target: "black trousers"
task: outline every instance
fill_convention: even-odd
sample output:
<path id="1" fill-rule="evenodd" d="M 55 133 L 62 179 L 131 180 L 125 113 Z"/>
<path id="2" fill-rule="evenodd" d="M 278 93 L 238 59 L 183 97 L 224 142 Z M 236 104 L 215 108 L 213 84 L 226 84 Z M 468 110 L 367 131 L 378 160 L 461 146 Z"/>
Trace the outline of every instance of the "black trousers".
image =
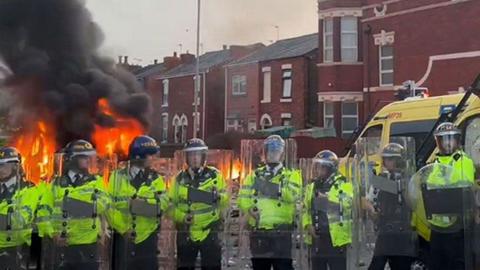
<path id="1" fill-rule="evenodd" d="M 412 264 L 415 260 L 415 258 L 406 256 L 373 256 L 372 260 L 368 269 L 369 270 L 384 270 L 387 262 L 391 270 L 410 270 Z"/>
<path id="2" fill-rule="evenodd" d="M 53 269 L 58 270 L 83 270 L 98 269 L 100 265 L 99 252 L 98 245 L 96 242 L 95 244 L 81 245 L 71 246 L 63 248 L 64 247 L 55 247 L 57 248 Z"/>
<path id="3" fill-rule="evenodd" d="M 347 269 L 346 262 L 346 256 L 342 256 L 344 257 L 312 257 L 310 261 L 311 263 L 311 269 L 320 270 L 345 270 Z"/>
<path id="4" fill-rule="evenodd" d="M 222 253 L 220 241 L 218 237 L 218 233 L 213 230 L 203 242 L 195 242 L 190 239 L 188 230 L 187 231 L 177 232 L 176 245 L 177 243 L 177 270 L 194 270 L 197 256 L 200 252 L 201 262 L 201 270 L 221 270 L 221 259 Z"/>
<path id="5" fill-rule="evenodd" d="M 254 270 L 269 270 L 273 268 L 275 270 L 292 270 L 293 268 L 292 259 L 284 258 L 252 258 L 252 266 Z"/>
<path id="6" fill-rule="evenodd" d="M 156 232 L 151 235 L 141 243 L 135 244 L 129 239 L 119 234 L 114 233 L 113 270 L 143 270 L 158 269 L 158 236 Z"/>
<path id="7" fill-rule="evenodd" d="M 465 270 L 465 249 L 464 234 L 463 230 L 455 233 L 441 233 L 433 231 L 431 233 L 430 250 L 429 263 L 428 270 Z"/>
<path id="8" fill-rule="evenodd" d="M 29 258 L 29 246 L 19 246 L 21 247 L 4 248 L 0 248 L 0 270 L 19 270 L 28 269 L 27 266 Z"/>

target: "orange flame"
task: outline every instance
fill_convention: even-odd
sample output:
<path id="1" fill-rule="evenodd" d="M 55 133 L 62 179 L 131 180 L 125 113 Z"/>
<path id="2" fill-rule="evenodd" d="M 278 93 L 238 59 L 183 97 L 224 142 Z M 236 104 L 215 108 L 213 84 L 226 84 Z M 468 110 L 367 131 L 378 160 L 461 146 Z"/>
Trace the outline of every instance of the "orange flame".
<path id="1" fill-rule="evenodd" d="M 242 167 L 241 161 L 239 159 L 235 159 L 232 166 L 232 173 L 231 175 L 232 179 L 237 179 L 239 178 L 241 173 Z"/>
<path id="2" fill-rule="evenodd" d="M 22 156 L 22 162 L 25 173 L 27 179 L 35 183 L 42 181 L 44 181 L 53 174 L 53 154 L 56 148 L 54 127 L 45 121 L 37 121 L 32 128 L 16 137 L 12 145 L 16 147 Z"/>
<path id="3" fill-rule="evenodd" d="M 145 133 L 145 131 L 142 125 L 136 119 L 118 115 L 111 107 L 107 99 L 103 98 L 98 101 L 99 111 L 106 115 L 110 116 L 115 119 L 116 122 L 114 127 L 104 127 L 99 125 L 95 125 L 95 129 L 92 138 L 93 141 L 96 146 L 99 156 L 104 157 L 108 157 L 114 154 L 127 155 L 129 146 L 132 140 L 136 137 Z"/>

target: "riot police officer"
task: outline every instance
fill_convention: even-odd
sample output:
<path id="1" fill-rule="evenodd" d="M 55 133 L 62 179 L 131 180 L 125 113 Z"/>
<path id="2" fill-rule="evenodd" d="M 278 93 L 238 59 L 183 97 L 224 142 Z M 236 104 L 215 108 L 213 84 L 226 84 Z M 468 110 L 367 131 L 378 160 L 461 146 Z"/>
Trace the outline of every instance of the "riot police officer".
<path id="1" fill-rule="evenodd" d="M 338 158 L 336 154 L 328 150 L 323 150 L 314 157 L 313 162 L 312 179 L 306 188 L 304 200 L 303 227 L 311 237 L 309 255 L 311 269 L 332 269 L 339 270 L 346 269 L 347 265 L 346 248 L 352 241 L 351 232 L 351 213 L 351 199 L 353 195 L 353 188 L 351 184 L 347 182 L 346 178 L 338 172 Z"/>
<path id="2" fill-rule="evenodd" d="M 285 156 L 285 142 L 279 135 L 272 135 L 263 142 L 264 152 L 264 165 L 254 170 L 245 180 L 239 192 L 238 204 L 240 209 L 247 218 L 250 231 L 250 250 L 253 269 L 293 269 L 292 260 L 292 236 L 296 223 L 296 205 L 300 198 L 302 182 L 301 172 L 287 168 L 283 164 Z"/>
<path id="3" fill-rule="evenodd" d="M 195 138 L 188 141 L 183 150 L 185 157 L 186 168 L 178 173 L 172 186 L 169 191 L 169 195 L 171 203 L 171 209 L 170 213 L 175 223 L 177 230 L 177 269 L 195 269 L 196 261 L 198 253 L 200 253 L 202 269 L 221 269 L 221 257 L 222 253 L 220 233 L 223 221 L 223 211 L 227 205 L 228 201 L 228 196 L 226 190 L 226 184 L 220 171 L 213 167 L 207 165 L 207 160 L 208 148 L 203 140 Z"/>
<path id="4" fill-rule="evenodd" d="M 129 161 L 126 167 L 111 174 L 109 184 L 109 191 L 113 200 L 113 212 L 111 223 L 115 231 L 114 238 L 114 269 L 158 269 L 158 235 L 160 228 L 162 216 L 168 205 L 165 182 L 162 176 L 152 168 L 160 153 L 160 148 L 155 140 L 148 136 L 143 135 L 135 138 L 129 146 Z"/>
<path id="5" fill-rule="evenodd" d="M 433 270 L 446 269 L 454 270 L 461 269 L 465 269 L 465 251 L 466 241 L 470 240 L 465 238 L 465 226 L 469 225 L 463 224 L 463 220 L 460 216 L 442 215 L 435 214 L 428 220 L 432 229 L 430 243 L 430 248 L 429 269 Z M 439 125 L 436 130 L 434 135 L 439 151 L 435 159 L 434 163 L 445 165 L 452 169 L 452 175 L 447 179 L 440 177 L 429 177 L 426 184 L 438 186 L 452 187 L 459 183 L 465 183 L 474 184 L 475 172 L 474 163 L 461 148 L 461 132 L 453 123 L 447 122 Z"/>
<path id="6" fill-rule="evenodd" d="M 417 248 L 417 238 L 416 233 L 411 226 L 411 210 L 407 204 L 406 193 L 406 186 L 410 176 L 406 171 L 407 160 L 404 147 L 397 143 L 390 143 L 384 147 L 381 154 L 383 167 L 383 171 L 376 179 L 372 179 L 369 195 L 370 210 L 369 214 L 375 224 L 376 238 L 375 248 L 372 260 L 368 269 L 371 270 L 383 270 L 388 262 L 391 270 L 410 270 L 412 264 L 415 259 Z M 392 189 L 387 187 L 397 187 Z"/>
<path id="7" fill-rule="evenodd" d="M 32 231 L 34 218 L 34 214 L 37 208 L 40 195 L 39 190 L 31 183 L 25 180 L 21 166 L 21 158 L 18 150 L 12 147 L 2 147 L 0 150 L 0 260 L 2 269 L 28 269 L 29 265 L 30 246 L 32 238 Z"/>
<path id="8" fill-rule="evenodd" d="M 50 236 L 52 240 L 49 244 L 45 243 L 42 258 L 43 269 L 97 269 L 101 266 L 109 263 L 110 246 L 105 233 L 108 232 L 108 225 L 106 221 L 106 212 L 110 201 L 103 181 L 103 177 L 99 175 L 96 166 L 97 157 L 95 148 L 90 142 L 83 140 L 78 140 L 68 143 L 62 153 L 58 155 L 56 161 L 57 176 L 53 180 L 49 191 L 42 196 L 39 214 L 40 218 L 49 218 L 49 227 L 45 226 L 43 234 Z"/>

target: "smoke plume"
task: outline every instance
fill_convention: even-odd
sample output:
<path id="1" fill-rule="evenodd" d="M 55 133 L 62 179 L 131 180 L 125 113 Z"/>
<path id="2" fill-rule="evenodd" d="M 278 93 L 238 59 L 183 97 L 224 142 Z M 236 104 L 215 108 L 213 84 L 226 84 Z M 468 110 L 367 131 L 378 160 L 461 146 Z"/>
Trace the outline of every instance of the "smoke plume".
<path id="1" fill-rule="evenodd" d="M 99 99 L 106 97 L 116 112 L 124 116 L 135 118 L 147 128 L 150 109 L 150 100 L 137 86 L 133 75 L 117 67 L 113 60 L 98 55 L 98 50 L 103 41 L 104 37 L 98 25 L 93 22 L 91 15 L 82 0 L 1 0 L 0 5 L 0 58 L 5 65 L 0 65 L 0 74 L 2 69 L 11 73 L 6 82 L 6 87 L 14 102 L 9 102 L 10 123 L 24 129 L 39 119 L 47 119 L 55 125 L 58 145 L 63 145 L 73 139 L 90 139 L 95 125 L 110 126 L 115 125 L 115 120 L 99 111 L 97 105 Z"/>

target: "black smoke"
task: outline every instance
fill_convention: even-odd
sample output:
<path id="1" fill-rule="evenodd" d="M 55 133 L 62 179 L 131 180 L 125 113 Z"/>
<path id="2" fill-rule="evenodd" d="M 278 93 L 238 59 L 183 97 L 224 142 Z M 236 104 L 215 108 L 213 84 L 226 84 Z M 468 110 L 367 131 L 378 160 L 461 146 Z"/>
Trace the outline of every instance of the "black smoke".
<path id="1" fill-rule="evenodd" d="M 0 55 L 13 74 L 7 81 L 8 91 L 13 96 L 15 101 L 10 103 L 10 120 L 21 128 L 26 128 L 38 119 L 49 119 L 56 125 L 57 143 L 63 145 L 73 139 L 90 139 L 95 125 L 114 126 L 116 122 L 107 115 L 103 115 L 98 111 L 97 103 L 100 98 L 107 98 L 117 113 L 138 119 L 147 129 L 150 110 L 150 99 L 139 88 L 133 75 L 115 65 L 114 61 L 99 55 L 98 50 L 105 38 L 98 25 L 93 22 L 91 14 L 85 7 L 84 1 L 78 0 L 1 0 L 0 5 Z"/>

